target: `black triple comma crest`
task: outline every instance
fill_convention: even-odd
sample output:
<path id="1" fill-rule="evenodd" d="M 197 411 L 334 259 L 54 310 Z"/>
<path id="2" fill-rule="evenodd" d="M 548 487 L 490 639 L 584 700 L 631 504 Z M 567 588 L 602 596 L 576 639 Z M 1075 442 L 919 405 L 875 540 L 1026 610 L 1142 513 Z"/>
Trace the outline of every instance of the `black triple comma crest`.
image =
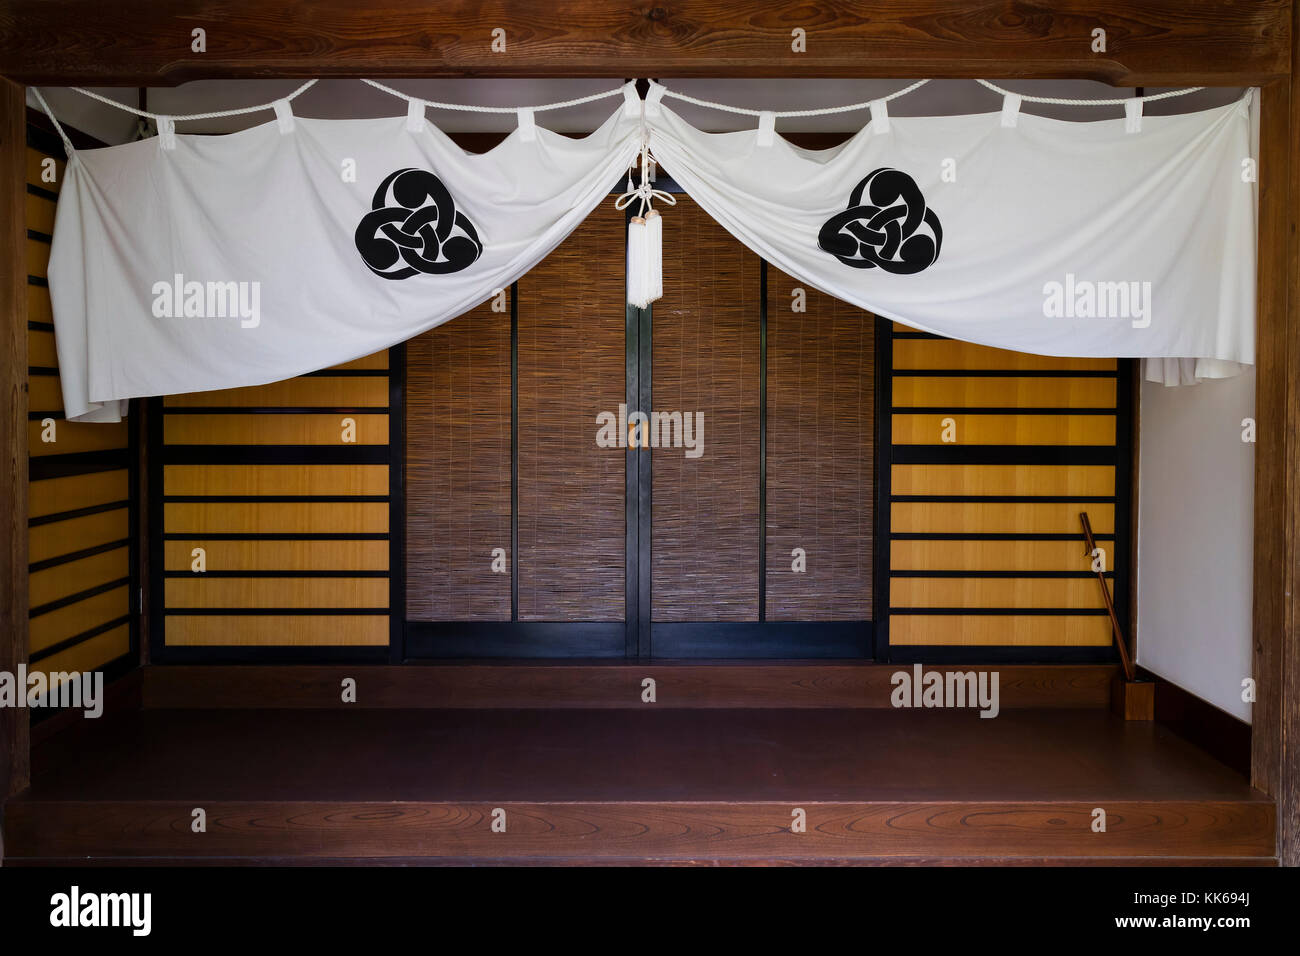
<path id="1" fill-rule="evenodd" d="M 924 197 L 912 177 L 896 169 L 879 168 L 862 180 L 851 193 L 847 209 L 828 219 L 819 232 L 818 245 L 846 265 L 862 269 L 879 268 L 892 274 L 914 274 L 923 271 L 938 259 L 942 241 L 942 229 L 936 213 L 927 207 Z"/>
<path id="2" fill-rule="evenodd" d="M 392 173 L 379 185 L 372 202 L 372 210 L 362 218 L 355 233 L 355 244 L 367 266 L 377 275 L 394 280 L 405 279 L 418 274 L 447 274 L 461 271 L 474 263 L 482 253 L 483 245 L 473 225 L 465 215 L 458 211 L 450 193 L 437 176 L 425 170 L 406 168 Z"/>

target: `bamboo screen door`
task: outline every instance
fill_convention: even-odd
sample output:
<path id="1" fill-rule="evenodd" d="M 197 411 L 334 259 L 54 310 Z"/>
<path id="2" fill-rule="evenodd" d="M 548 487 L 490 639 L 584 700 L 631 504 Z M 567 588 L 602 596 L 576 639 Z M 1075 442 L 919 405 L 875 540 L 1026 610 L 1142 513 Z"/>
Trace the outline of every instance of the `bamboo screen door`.
<path id="1" fill-rule="evenodd" d="M 875 390 L 873 316 L 796 283 L 733 239 L 684 194 L 665 213 L 665 296 L 645 311 L 625 306 L 625 214 L 605 202 L 550 257 L 491 302 L 408 343 L 406 395 L 406 656 L 450 658 L 863 658 L 872 652 Z M 659 413 L 658 426 L 639 436 L 627 416 L 636 411 Z M 601 421 L 618 423 L 601 435 Z"/>

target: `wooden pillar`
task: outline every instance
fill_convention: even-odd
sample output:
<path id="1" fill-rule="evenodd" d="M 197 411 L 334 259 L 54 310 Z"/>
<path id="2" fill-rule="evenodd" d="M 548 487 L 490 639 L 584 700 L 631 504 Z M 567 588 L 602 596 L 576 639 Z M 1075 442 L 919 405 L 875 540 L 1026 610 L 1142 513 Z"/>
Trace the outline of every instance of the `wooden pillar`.
<path id="1" fill-rule="evenodd" d="M 19 665 L 26 661 L 28 641 L 28 438 L 28 361 L 26 235 L 26 134 L 25 87 L 0 79 L 0 226 L 4 231 L 0 246 L 0 368 L 0 402 L 0 518 L 0 669 L 16 676 Z M 0 801 L 28 786 L 30 769 L 29 736 L 29 711 L 24 707 L 0 707 Z"/>
<path id="2" fill-rule="evenodd" d="M 1257 362 L 1254 587 L 1254 671 L 1257 693 L 1252 720 L 1252 784 L 1277 800 L 1277 853 L 1283 865 L 1300 865 L 1300 653 L 1297 646 L 1296 613 L 1300 598 L 1296 538 L 1300 523 L 1300 246 L 1297 228 L 1300 197 L 1300 83 L 1294 70 L 1290 79 L 1275 81 L 1262 89 L 1259 156 L 1260 222 Z"/>

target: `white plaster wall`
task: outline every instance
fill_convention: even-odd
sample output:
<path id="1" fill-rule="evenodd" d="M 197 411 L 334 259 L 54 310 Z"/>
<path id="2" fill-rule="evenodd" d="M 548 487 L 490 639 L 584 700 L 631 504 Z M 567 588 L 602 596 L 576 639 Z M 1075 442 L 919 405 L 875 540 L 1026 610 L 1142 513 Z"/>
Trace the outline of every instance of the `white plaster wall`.
<path id="1" fill-rule="evenodd" d="M 1137 663 L 1242 720 L 1250 721 L 1252 707 L 1241 700 L 1242 679 L 1251 675 L 1254 445 L 1242 441 L 1242 419 L 1254 416 L 1254 368 L 1235 378 L 1175 388 L 1144 382 L 1141 387 L 1138 534 L 1138 602 Z"/>

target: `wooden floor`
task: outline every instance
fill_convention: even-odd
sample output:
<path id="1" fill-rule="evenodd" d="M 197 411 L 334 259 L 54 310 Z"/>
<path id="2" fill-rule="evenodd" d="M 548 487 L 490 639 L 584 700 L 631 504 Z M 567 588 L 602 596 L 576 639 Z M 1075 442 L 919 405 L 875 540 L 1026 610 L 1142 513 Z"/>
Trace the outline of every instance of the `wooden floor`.
<path id="1" fill-rule="evenodd" d="M 650 707 L 616 710 L 140 710 L 105 717 L 44 741 L 33 753 L 33 787 L 6 805 L 6 865 L 56 861 L 188 861 L 671 862 L 835 861 L 840 862 L 1268 862 L 1274 854 L 1274 805 L 1232 770 L 1157 724 L 1121 721 L 1102 710 L 1019 710 L 982 720 L 975 712 L 850 709 L 654 710 Z M 193 809 L 206 811 L 206 833 L 192 831 Z M 1092 831 L 1096 808 L 1106 811 L 1106 833 Z M 796 807 L 806 812 L 806 833 L 792 828 Z M 504 833 L 492 829 L 496 810 L 504 812 Z"/>

